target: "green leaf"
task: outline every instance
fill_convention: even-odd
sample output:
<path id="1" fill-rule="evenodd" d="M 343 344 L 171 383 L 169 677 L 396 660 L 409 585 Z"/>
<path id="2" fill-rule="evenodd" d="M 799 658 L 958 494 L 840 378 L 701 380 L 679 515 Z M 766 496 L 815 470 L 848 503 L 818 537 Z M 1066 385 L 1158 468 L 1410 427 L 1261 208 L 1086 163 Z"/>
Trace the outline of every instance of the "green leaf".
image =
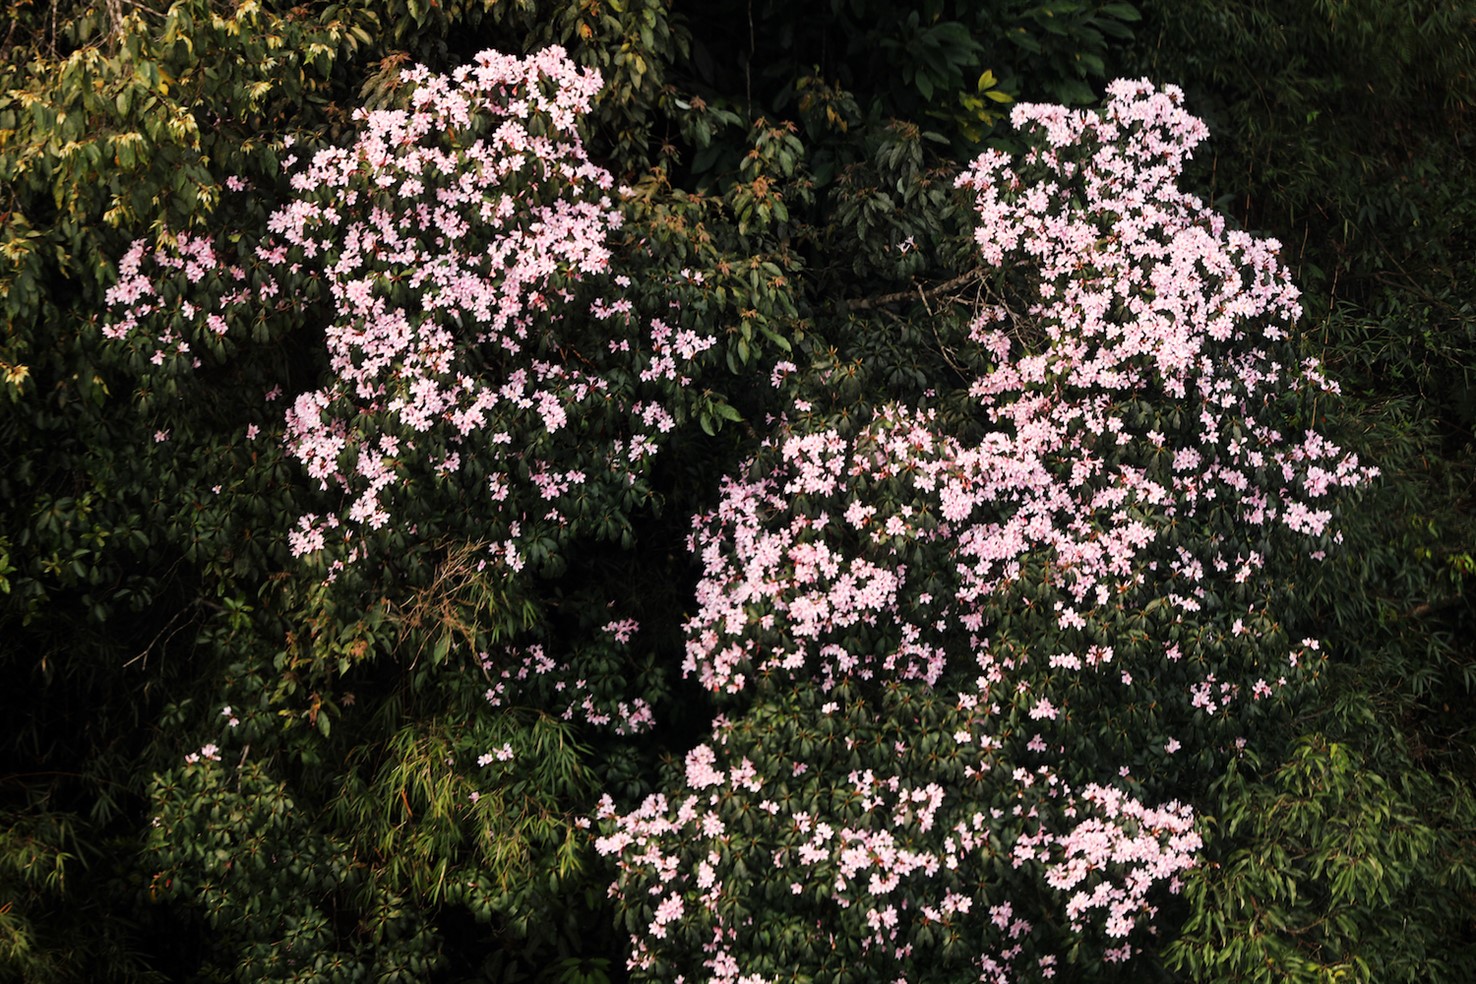
<path id="1" fill-rule="evenodd" d="M 1132 4 L 1123 2 L 1106 3 L 1098 9 L 1101 13 L 1121 21 L 1136 22 L 1141 20 L 1141 14 Z"/>

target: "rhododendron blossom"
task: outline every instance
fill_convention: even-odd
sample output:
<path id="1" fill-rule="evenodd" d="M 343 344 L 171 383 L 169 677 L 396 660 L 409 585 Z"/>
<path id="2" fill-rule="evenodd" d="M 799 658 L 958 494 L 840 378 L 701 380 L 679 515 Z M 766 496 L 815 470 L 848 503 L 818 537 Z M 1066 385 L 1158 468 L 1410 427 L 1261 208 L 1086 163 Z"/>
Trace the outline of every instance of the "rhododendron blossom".
<path id="1" fill-rule="evenodd" d="M 295 556 L 328 554 L 338 566 L 370 555 L 357 541 L 397 525 L 401 498 L 442 486 L 469 500 L 492 557 L 519 569 L 523 535 L 578 522 L 568 506 L 584 490 L 618 502 L 639 480 L 667 434 L 714 337 L 681 324 L 673 310 L 642 318 L 625 294 L 631 279 L 613 274 L 609 241 L 623 221 L 612 176 L 588 160 L 576 126 L 601 86 L 597 73 L 576 67 L 558 47 L 522 58 L 485 51 L 447 77 L 418 66 L 403 73 L 407 108 L 357 111 L 358 135 L 350 146 L 321 149 L 290 172 L 291 198 L 269 217 L 268 234 L 228 262 L 225 248 L 208 238 L 183 235 L 156 249 L 137 242 L 120 263 L 120 280 L 106 298 L 114 312 L 103 333 L 146 354 L 165 371 L 187 371 L 191 342 L 203 337 L 244 340 L 264 318 L 319 319 L 331 374 L 322 386 L 299 394 L 285 413 L 286 446 L 320 490 L 342 501 L 325 519 L 304 515 L 289 538 Z M 172 295 L 198 284 L 208 303 L 171 306 Z M 592 468 L 567 468 L 561 449 L 574 446 Z M 322 304 L 306 303 L 303 286 L 321 295 Z"/>
<path id="2" fill-rule="evenodd" d="M 729 481 L 722 506 L 698 523 L 692 546 L 707 568 L 689 633 L 687 668 L 711 688 L 736 691 L 743 668 L 799 667 L 825 676 L 823 634 L 893 609 L 910 572 L 889 559 L 898 539 L 944 544 L 959 584 L 949 597 L 918 602 L 938 620 L 968 627 L 980 602 L 1014 582 L 1024 559 L 1045 550 L 1068 600 L 1057 603 L 1062 626 L 1080 626 L 1078 611 L 1152 579 L 1183 584 L 1175 605 L 1189 612 L 1204 594 L 1203 565 L 1233 566 L 1242 582 L 1265 560 L 1252 544 L 1273 524 L 1316 538 L 1328 532 L 1331 511 L 1316 505 L 1337 488 L 1356 486 L 1374 472 L 1314 432 L 1287 441 L 1276 417 L 1287 395 L 1320 385 L 1320 375 L 1303 364 L 1285 364 L 1272 351 L 1300 314 L 1296 291 L 1275 257 L 1276 244 L 1225 228 L 1223 219 L 1171 184 L 1204 126 L 1178 108 L 1178 92 L 1118 82 L 1102 114 L 1026 105 L 1014 110 L 1015 126 L 1040 128 L 1047 139 L 1023 160 L 1027 185 L 1002 153 L 988 151 L 958 181 L 976 194 L 981 252 L 994 264 L 1027 269 L 1041 296 L 1028 313 L 1049 344 L 1041 351 L 1006 357 L 1015 342 L 993 325 L 1006 317 L 998 305 L 984 309 L 972 329 L 996 362 L 970 389 L 992 430 L 969 444 L 938 428 L 933 411 L 887 405 L 853 441 L 832 430 L 778 435 L 775 469 L 756 480 Z M 1154 552 L 1164 529 L 1229 509 L 1245 545 L 1226 540 L 1198 558 L 1181 549 L 1164 572 Z M 836 657 L 910 676 L 937 677 L 938 662 L 840 652 Z M 1137 422 L 1162 405 L 1172 406 L 1173 440 Z M 771 612 L 782 621 L 763 636 L 752 632 L 752 611 Z M 817 515 L 789 512 L 788 501 L 800 494 L 821 505 Z M 858 542 L 824 521 L 832 512 L 863 534 Z M 893 514 L 875 491 L 899 486 Z M 847 540 L 876 548 L 855 554 Z"/>
<path id="3" fill-rule="evenodd" d="M 909 966 L 954 966 L 963 945 L 980 980 L 1028 980 L 1060 969 L 1062 930 L 1094 942 L 1072 960 L 1126 961 L 1201 846 L 1189 804 L 1152 798 L 1185 774 L 1190 727 L 1218 762 L 1241 747 L 1244 715 L 1316 668 L 1282 672 L 1288 646 L 1273 607 L 1277 563 L 1336 543 L 1330 499 L 1375 474 L 1322 436 L 1290 422 L 1326 379 L 1291 344 L 1301 309 L 1274 242 L 1244 233 L 1176 186 L 1183 163 L 1207 130 L 1181 108 L 1178 89 L 1117 81 L 1100 112 L 1021 104 L 1011 118 L 1031 146 L 1021 157 L 986 151 L 957 180 L 975 207 L 978 254 L 998 293 L 966 322 L 935 325 L 976 372 L 949 403 L 880 406 L 858 427 L 826 424 L 806 392 L 711 512 L 696 518 L 690 546 L 703 571 L 687 633 L 685 670 L 718 696 L 755 704 L 691 753 L 667 792 L 626 815 L 605 804 L 602 850 L 620 865 L 615 890 L 630 908 L 659 882 L 685 893 L 687 933 L 660 919 L 634 931 L 633 967 L 653 978 L 684 972 L 724 981 L 777 973 L 784 958 L 750 942 L 751 925 L 733 914 L 757 911 L 778 893 L 798 900 L 762 922 L 772 941 L 789 919 L 813 939 L 859 939 L 855 958 L 875 980 Z M 734 764 L 756 750 L 831 772 L 842 755 L 871 766 L 850 774 L 849 791 L 826 793 L 787 770 L 739 782 Z M 827 803 L 825 816 L 769 792 L 782 779 Z M 859 727 L 817 761 L 837 713 Z M 823 977 L 843 967 L 839 944 L 805 971 Z M 743 817 L 750 848 L 721 833 Z M 1140 779 L 1126 763 L 1145 754 L 1156 764 Z M 772 852 L 773 876 L 754 873 L 763 851 Z M 868 737 L 889 728 L 905 742 Z"/>

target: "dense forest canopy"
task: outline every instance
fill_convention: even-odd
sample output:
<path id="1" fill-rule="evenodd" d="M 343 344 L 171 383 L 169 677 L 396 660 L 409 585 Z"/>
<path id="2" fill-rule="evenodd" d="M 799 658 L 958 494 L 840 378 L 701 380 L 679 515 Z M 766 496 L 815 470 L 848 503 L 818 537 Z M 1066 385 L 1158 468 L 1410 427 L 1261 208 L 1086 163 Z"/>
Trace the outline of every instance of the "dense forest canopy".
<path id="1" fill-rule="evenodd" d="M 689 4 L 656 0 L 105 4 L 16 0 L 0 39 L 0 655 L 7 676 L 0 764 L 0 979 L 23 981 L 1329 981 L 1476 981 L 1473 430 L 1476 425 L 1475 5 L 1427 0 L 1027 0 Z"/>

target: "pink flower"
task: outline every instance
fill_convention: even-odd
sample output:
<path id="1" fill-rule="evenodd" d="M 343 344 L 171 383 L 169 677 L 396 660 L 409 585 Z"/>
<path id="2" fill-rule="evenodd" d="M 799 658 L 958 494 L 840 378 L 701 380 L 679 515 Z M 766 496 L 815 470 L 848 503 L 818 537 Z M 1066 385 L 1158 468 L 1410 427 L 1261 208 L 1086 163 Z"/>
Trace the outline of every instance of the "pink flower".
<path id="1" fill-rule="evenodd" d="M 681 896 L 675 893 L 671 893 L 657 907 L 651 927 L 652 935 L 662 939 L 666 934 L 665 926 L 683 916 L 685 909 L 685 905 Z"/>
<path id="2" fill-rule="evenodd" d="M 693 789 L 703 789 L 726 782 L 725 772 L 712 768 L 717 758 L 708 745 L 699 745 L 686 755 L 686 784 Z"/>
<path id="3" fill-rule="evenodd" d="M 1029 710 L 1029 717 L 1034 720 L 1045 719 L 1055 719 L 1058 715 L 1058 711 L 1047 698 L 1042 698 Z"/>

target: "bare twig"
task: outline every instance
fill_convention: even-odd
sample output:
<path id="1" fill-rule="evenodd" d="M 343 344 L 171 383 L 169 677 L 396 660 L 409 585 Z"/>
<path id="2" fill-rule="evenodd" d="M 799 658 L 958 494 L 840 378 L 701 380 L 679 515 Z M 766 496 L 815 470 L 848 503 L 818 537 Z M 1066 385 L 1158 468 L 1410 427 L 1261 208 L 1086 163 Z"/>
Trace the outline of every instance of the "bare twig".
<path id="1" fill-rule="evenodd" d="M 194 604 L 175 613 L 165 625 L 145 647 L 135 656 L 122 664 L 125 668 L 142 661 L 146 668 L 148 655 L 153 651 L 163 637 L 165 644 L 187 626 L 181 625 L 170 632 L 173 626 L 188 614 Z M 167 632 L 169 637 L 164 638 Z"/>
<path id="2" fill-rule="evenodd" d="M 982 271 L 976 269 L 925 290 L 920 285 L 913 290 L 904 291 L 881 295 L 876 297 L 851 299 L 846 302 L 846 309 L 852 311 L 867 310 L 914 299 L 919 297 L 926 307 L 930 300 L 976 282 L 981 282 L 983 278 Z"/>

